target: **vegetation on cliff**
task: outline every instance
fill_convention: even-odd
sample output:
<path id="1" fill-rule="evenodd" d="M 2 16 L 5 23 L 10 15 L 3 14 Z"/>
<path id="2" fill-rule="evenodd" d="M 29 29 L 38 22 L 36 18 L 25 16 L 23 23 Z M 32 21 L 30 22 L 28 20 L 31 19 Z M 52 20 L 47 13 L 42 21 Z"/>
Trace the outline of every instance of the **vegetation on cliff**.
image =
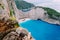
<path id="1" fill-rule="evenodd" d="M 53 9 L 48 7 L 44 7 L 38 6 L 35 8 L 43 8 L 46 12 L 47 10 L 47 14 L 48 14 L 50 18 L 58 20 L 60 20 L 60 13 Z"/>
<path id="2" fill-rule="evenodd" d="M 0 2 L 0 8 L 4 9 L 4 7 Z"/>
<path id="3" fill-rule="evenodd" d="M 34 5 L 25 1 L 21 1 L 15 0 L 16 5 L 18 9 L 27 9 L 33 7 L 34 7 Z"/>
<path id="4" fill-rule="evenodd" d="M 60 21 L 59 17 L 60 19 L 60 13 L 55 10 L 51 8 L 47 8 L 45 7 L 42 9 L 46 10 L 49 16 L 50 17 L 54 19 L 59 19 Z"/>

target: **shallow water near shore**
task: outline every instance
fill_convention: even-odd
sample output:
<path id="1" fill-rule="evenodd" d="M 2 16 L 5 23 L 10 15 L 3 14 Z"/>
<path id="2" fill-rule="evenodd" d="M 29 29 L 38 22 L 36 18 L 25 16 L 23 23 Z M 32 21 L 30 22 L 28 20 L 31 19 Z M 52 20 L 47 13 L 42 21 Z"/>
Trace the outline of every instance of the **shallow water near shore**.
<path id="1" fill-rule="evenodd" d="M 37 40 L 60 40 L 60 26 L 59 25 L 51 24 L 48 23 L 41 20 L 28 20 L 28 21 L 20 23 L 19 25 L 24 28 L 25 28 L 29 31 L 30 31 L 33 37 Z"/>

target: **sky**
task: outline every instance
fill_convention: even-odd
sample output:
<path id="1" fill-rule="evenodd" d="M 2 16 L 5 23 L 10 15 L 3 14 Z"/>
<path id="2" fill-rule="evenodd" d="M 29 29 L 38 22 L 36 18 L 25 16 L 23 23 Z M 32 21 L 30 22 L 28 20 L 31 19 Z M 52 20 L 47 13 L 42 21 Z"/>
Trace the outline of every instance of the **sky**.
<path id="1" fill-rule="evenodd" d="M 59 13 L 60 11 L 60 0 L 24 0 L 31 3 L 32 3 L 37 6 L 43 6 L 52 8 L 58 11 Z"/>

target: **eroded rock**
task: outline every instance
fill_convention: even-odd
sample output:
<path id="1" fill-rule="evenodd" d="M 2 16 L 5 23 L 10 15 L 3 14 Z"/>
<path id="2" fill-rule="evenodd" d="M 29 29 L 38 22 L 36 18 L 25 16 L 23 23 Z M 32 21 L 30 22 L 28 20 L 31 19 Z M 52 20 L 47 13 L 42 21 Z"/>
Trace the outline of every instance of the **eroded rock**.
<path id="1" fill-rule="evenodd" d="M 4 40 L 34 40 L 30 33 L 26 30 L 23 28 L 19 28 L 21 27 L 18 28 L 14 31 L 12 31 L 6 35 L 3 39 Z"/>

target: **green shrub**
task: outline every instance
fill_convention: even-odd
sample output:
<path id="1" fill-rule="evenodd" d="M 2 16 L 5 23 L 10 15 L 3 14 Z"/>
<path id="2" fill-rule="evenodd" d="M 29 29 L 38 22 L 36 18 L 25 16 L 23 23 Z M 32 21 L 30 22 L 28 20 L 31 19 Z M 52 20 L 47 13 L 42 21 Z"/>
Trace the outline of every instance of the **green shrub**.
<path id="1" fill-rule="evenodd" d="M 15 2 L 18 9 L 27 9 L 33 7 L 34 7 L 34 5 L 25 1 L 20 1 L 16 0 Z"/>
<path id="2" fill-rule="evenodd" d="M 10 9 L 10 16 L 13 16 L 13 11 L 14 10 Z"/>

